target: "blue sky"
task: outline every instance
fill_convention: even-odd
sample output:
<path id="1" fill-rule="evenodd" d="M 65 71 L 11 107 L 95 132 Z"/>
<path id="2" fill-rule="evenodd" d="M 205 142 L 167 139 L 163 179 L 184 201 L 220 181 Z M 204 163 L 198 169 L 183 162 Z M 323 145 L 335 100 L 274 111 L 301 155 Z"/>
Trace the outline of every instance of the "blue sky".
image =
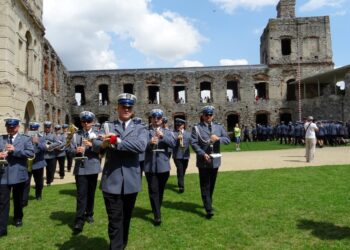
<path id="1" fill-rule="evenodd" d="M 44 0 L 44 23 L 46 27 L 46 36 L 55 48 L 68 70 L 114 69 L 141 68 L 155 68 L 193 66 L 208 66 L 250 64 L 260 64 L 259 54 L 260 36 L 269 18 L 277 18 L 276 5 L 279 0 L 127 0 L 59 0 Z M 349 22 L 350 0 L 307 0 L 297 1 L 296 12 L 297 17 L 329 15 L 331 22 L 333 57 L 336 68 L 350 63 L 350 55 L 347 42 L 349 38 L 350 30 Z"/>

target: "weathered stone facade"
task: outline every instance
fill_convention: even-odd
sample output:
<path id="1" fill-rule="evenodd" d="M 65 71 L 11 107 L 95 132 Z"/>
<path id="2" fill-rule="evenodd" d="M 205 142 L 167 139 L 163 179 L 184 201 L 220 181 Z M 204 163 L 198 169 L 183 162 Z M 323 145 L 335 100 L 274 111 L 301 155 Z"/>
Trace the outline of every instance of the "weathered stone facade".
<path id="1" fill-rule="evenodd" d="M 336 86 L 337 81 L 343 80 L 349 88 L 350 67 L 333 70 L 330 24 L 328 16 L 295 18 L 295 0 L 281 0 L 277 6 L 277 18 L 270 19 L 260 39 L 260 65 L 145 69 L 84 71 L 67 71 L 54 49 L 44 37 L 45 28 L 42 23 L 42 0 L 0 0 L 0 133 L 4 132 L 3 119 L 9 116 L 20 118 L 26 126 L 32 120 L 41 121 L 50 120 L 56 123 L 79 123 L 78 116 L 81 111 L 89 110 L 95 113 L 99 122 L 115 119 L 116 96 L 123 92 L 134 93 L 138 98 L 135 114 L 147 121 L 149 111 L 153 108 L 160 108 L 164 110 L 171 126 L 176 117 L 186 118 L 190 126 L 199 121 L 200 109 L 206 105 L 214 105 L 217 111 L 215 119 L 231 130 L 237 121 L 243 124 L 268 123 L 273 124 L 283 120 L 298 120 L 301 114 L 312 114 L 318 118 L 342 120 L 350 120 L 350 104 L 349 91 L 341 91 Z"/>
<path id="2" fill-rule="evenodd" d="M 0 0 L 0 133 L 5 132 L 4 123 L 3 119 L 9 117 L 15 117 L 21 119 L 24 125 L 23 128 L 28 126 L 29 121 L 42 121 L 46 119 L 45 112 L 45 105 L 48 104 L 55 115 L 47 118 L 55 117 L 54 121 L 62 121 L 69 113 L 69 106 L 64 98 L 66 90 L 63 91 L 64 95 L 55 91 L 55 93 L 45 90 L 43 78 L 43 69 L 47 61 L 52 65 L 59 65 L 51 71 L 50 81 L 54 81 L 57 89 L 61 85 L 60 89 L 67 89 L 68 77 L 68 73 L 49 44 L 44 38 L 45 29 L 42 23 L 42 0 Z"/>

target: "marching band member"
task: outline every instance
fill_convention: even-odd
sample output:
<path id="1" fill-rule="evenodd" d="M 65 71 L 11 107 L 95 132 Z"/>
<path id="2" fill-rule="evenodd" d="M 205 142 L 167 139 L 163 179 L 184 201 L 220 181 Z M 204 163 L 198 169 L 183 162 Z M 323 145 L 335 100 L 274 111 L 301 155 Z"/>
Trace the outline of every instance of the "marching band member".
<path id="1" fill-rule="evenodd" d="M 23 211 L 22 206 L 24 185 L 28 178 L 27 163 L 27 158 L 32 158 L 34 155 L 34 148 L 30 137 L 18 133 L 20 120 L 15 118 L 11 118 L 9 119 L 5 119 L 5 124 L 7 132 L 7 135 L 0 136 L 0 158 L 4 159 L 0 167 L 0 237 L 7 235 L 7 229 L 10 207 L 10 201 L 11 189 L 13 194 L 14 214 L 14 223 L 16 227 L 22 227 Z"/>
<path id="2" fill-rule="evenodd" d="M 177 140 L 176 145 L 173 149 L 173 158 L 175 165 L 177 169 L 177 174 L 179 193 L 183 193 L 184 191 L 184 178 L 188 164 L 190 156 L 190 152 L 189 148 L 191 139 L 191 134 L 185 130 L 185 127 L 186 121 L 182 119 L 176 117 L 175 122 L 175 127 L 174 134 L 175 132 L 175 137 Z"/>
<path id="3" fill-rule="evenodd" d="M 34 159 L 30 160 L 31 162 L 28 161 L 28 165 L 31 164 L 31 172 L 29 168 L 28 171 L 29 177 L 26 182 L 23 197 L 23 206 L 27 206 L 30 190 L 31 178 L 33 174 L 35 185 L 35 196 L 36 200 L 42 200 L 43 180 L 43 171 L 46 166 L 46 162 L 44 158 L 44 154 L 46 149 L 46 143 L 44 138 L 38 131 L 40 124 L 36 122 L 29 122 L 29 130 L 28 134 L 31 138 L 34 146 L 34 150 L 35 154 Z M 30 166 L 27 167 L 30 168 Z"/>
<path id="4" fill-rule="evenodd" d="M 110 240 L 110 249 L 123 249 L 126 247 L 128 240 L 129 227 L 132 213 L 136 200 L 137 195 L 141 188 L 139 157 L 145 150 L 147 145 L 147 131 L 143 125 L 132 122 L 131 118 L 133 114 L 133 107 L 136 101 L 136 96 L 131 94 L 123 93 L 118 96 L 118 105 L 116 109 L 119 118 L 113 122 L 106 122 L 100 132 L 105 135 L 99 139 L 94 141 L 94 144 L 106 153 L 105 163 L 102 176 L 101 185 L 109 222 L 108 227 L 108 232 Z"/>
<path id="5" fill-rule="evenodd" d="M 192 130 L 191 139 L 192 147 L 197 154 L 196 162 L 199 172 L 200 186 L 202 199 L 206 212 L 206 216 L 209 220 L 214 214 L 212 206 L 212 200 L 218 169 L 221 164 L 220 143 L 229 144 L 230 140 L 223 126 L 220 124 L 213 122 L 215 108 L 212 106 L 205 106 L 202 110 L 201 122 L 194 126 Z"/>
<path id="6" fill-rule="evenodd" d="M 44 131 L 43 136 L 45 140 L 46 144 L 46 150 L 44 156 L 46 163 L 46 182 L 47 186 L 50 186 L 54 179 L 54 176 L 56 167 L 56 163 L 55 159 L 56 155 L 55 154 L 54 149 L 60 146 L 60 142 L 57 139 L 55 135 L 51 132 L 51 128 L 52 124 L 50 121 L 45 121 L 44 124 Z"/>
<path id="7" fill-rule="evenodd" d="M 93 127 L 93 123 L 95 116 L 92 112 L 86 111 L 80 112 L 80 120 L 82 128 L 73 135 L 70 148 L 68 150 L 68 154 L 75 157 L 75 164 L 73 173 L 75 176 L 77 192 L 76 199 L 76 214 L 74 228 L 75 233 L 78 233 L 82 231 L 86 220 L 90 224 L 94 222 L 94 201 L 98 175 L 101 171 L 101 168 L 99 156 L 99 149 L 93 148 L 92 141 L 97 138 L 97 132 Z"/>
<path id="8" fill-rule="evenodd" d="M 144 168 L 145 152 L 141 153 L 139 155 L 140 171 L 141 179 L 142 181 L 142 177 Z M 135 124 L 142 124 L 140 125 L 146 126 L 142 121 L 142 119 L 138 117 L 135 117 L 132 119 Z"/>
<path id="9" fill-rule="evenodd" d="M 148 188 L 149 196 L 153 214 L 154 214 L 154 225 L 157 226 L 161 224 L 161 204 L 162 204 L 165 186 L 170 174 L 170 164 L 168 152 L 170 152 L 175 145 L 176 141 L 171 132 L 167 129 L 162 128 L 162 123 L 163 111 L 160 109 L 153 109 L 151 112 L 151 125 L 149 129 L 149 142 L 146 149 L 144 169 L 146 177 L 148 184 Z"/>
<path id="10" fill-rule="evenodd" d="M 55 155 L 56 153 L 55 162 L 55 170 L 56 172 L 57 162 L 58 162 L 59 167 L 59 171 L 60 179 L 64 179 L 65 173 L 64 168 L 65 170 L 65 157 L 66 153 L 65 150 L 66 138 L 63 132 L 62 134 L 61 131 L 62 126 L 60 125 L 55 125 L 54 130 L 55 128 L 55 134 L 57 139 L 61 145 L 59 147 L 55 148 Z"/>

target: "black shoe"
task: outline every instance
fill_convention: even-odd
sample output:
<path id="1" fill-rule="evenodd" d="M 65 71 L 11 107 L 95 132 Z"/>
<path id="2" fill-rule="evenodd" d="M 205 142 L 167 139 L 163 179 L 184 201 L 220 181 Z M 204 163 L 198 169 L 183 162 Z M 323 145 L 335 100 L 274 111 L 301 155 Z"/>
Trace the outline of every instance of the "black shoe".
<path id="1" fill-rule="evenodd" d="M 160 226 L 161 224 L 161 219 L 159 218 L 154 218 L 153 224 L 155 225 L 153 226 Z"/>
<path id="2" fill-rule="evenodd" d="M 43 199 L 42 198 L 41 196 L 37 196 L 36 199 L 37 200 L 39 201 Z"/>
<path id="3" fill-rule="evenodd" d="M 48 188 L 50 185 L 51 187 L 51 183 L 47 183 Z"/>
<path id="4" fill-rule="evenodd" d="M 212 210 L 208 210 L 210 211 L 207 211 L 206 216 L 207 219 L 211 219 L 214 215 L 214 212 Z"/>
<path id="5" fill-rule="evenodd" d="M 28 205 L 28 201 L 23 201 L 22 203 L 22 207 L 26 207 Z"/>
<path id="6" fill-rule="evenodd" d="M 7 236 L 7 231 L 2 232 L 0 233 L 0 237 Z"/>
<path id="7" fill-rule="evenodd" d="M 22 227 L 23 225 L 23 223 L 21 219 L 17 219 L 16 221 L 15 219 L 15 226 L 18 227 Z"/>
<path id="8" fill-rule="evenodd" d="M 64 179 L 64 176 L 60 176 L 60 179 Z"/>
<path id="9" fill-rule="evenodd" d="M 184 188 L 183 187 L 179 187 L 179 193 L 184 193 Z"/>
<path id="10" fill-rule="evenodd" d="M 84 223 L 85 222 L 79 222 L 75 223 L 75 224 L 73 229 L 75 233 L 79 233 L 83 231 Z"/>
<path id="11" fill-rule="evenodd" d="M 86 216 L 85 219 L 86 222 L 90 224 L 94 223 L 94 219 L 93 216 Z"/>

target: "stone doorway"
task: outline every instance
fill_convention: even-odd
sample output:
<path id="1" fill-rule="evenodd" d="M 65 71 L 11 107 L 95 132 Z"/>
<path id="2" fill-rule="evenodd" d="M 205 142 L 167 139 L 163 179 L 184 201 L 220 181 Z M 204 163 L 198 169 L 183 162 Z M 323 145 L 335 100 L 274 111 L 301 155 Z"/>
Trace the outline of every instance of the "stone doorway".
<path id="1" fill-rule="evenodd" d="M 26 106 L 25 110 L 24 121 L 24 131 L 26 131 L 28 129 L 29 125 L 30 122 L 35 120 L 35 109 L 32 101 L 29 101 Z"/>
<path id="2" fill-rule="evenodd" d="M 227 132 L 232 132 L 236 124 L 239 123 L 239 115 L 237 114 L 231 114 L 227 116 Z"/>

